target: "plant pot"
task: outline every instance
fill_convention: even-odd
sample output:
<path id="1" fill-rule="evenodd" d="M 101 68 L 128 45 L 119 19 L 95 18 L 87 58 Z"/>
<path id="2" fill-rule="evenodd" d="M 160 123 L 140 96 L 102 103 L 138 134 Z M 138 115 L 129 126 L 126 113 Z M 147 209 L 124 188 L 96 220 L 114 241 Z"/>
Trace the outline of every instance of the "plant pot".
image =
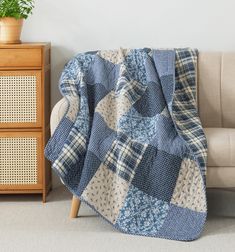
<path id="1" fill-rule="evenodd" d="M 21 35 L 22 27 L 23 23 L 23 19 L 17 19 L 10 17 L 0 18 L 0 43 L 13 44 L 21 43 L 20 37 Z"/>

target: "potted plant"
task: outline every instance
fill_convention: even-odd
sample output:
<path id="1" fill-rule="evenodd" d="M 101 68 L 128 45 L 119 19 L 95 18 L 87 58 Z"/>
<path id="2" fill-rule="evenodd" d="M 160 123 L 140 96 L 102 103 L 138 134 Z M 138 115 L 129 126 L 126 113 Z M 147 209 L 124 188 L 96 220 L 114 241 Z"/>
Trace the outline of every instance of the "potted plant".
<path id="1" fill-rule="evenodd" d="M 32 14 L 32 10 L 34 7 L 34 0 L 0 0 L 0 43 L 21 43 L 20 38 L 23 23 L 23 19 L 27 19 L 30 14 Z"/>

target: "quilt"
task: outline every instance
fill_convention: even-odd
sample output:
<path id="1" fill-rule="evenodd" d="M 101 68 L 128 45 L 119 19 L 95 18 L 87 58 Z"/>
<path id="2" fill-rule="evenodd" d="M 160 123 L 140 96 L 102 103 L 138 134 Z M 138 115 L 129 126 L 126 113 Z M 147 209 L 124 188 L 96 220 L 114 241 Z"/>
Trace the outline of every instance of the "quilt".
<path id="1" fill-rule="evenodd" d="M 196 84 L 197 50 L 188 48 L 172 49 L 157 49 L 143 48 L 141 49 L 125 49 L 80 53 L 67 63 L 62 73 L 59 86 L 62 95 L 66 98 L 68 105 L 66 113 L 46 146 L 45 155 L 52 163 L 52 167 L 70 191 L 98 213 L 118 230 L 130 234 L 148 236 L 187 241 L 196 239 L 200 236 L 206 219 L 207 211 L 205 188 L 207 145 L 206 140 L 197 111 Z"/>

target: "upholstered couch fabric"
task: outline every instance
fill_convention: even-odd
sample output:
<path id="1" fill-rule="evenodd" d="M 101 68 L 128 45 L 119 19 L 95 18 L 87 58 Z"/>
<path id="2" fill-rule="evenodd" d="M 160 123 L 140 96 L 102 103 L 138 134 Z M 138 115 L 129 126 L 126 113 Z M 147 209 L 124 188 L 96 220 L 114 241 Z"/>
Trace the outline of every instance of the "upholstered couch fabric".
<path id="1" fill-rule="evenodd" d="M 204 127 L 231 128 L 235 128 L 235 53 L 224 53 L 200 52 L 198 60 L 198 101 L 200 118 Z"/>
<path id="2" fill-rule="evenodd" d="M 204 128 L 208 143 L 208 150 L 209 148 L 208 156 L 208 160 L 207 165 L 210 167 L 234 167 L 235 165 L 235 129 L 229 128 Z"/>

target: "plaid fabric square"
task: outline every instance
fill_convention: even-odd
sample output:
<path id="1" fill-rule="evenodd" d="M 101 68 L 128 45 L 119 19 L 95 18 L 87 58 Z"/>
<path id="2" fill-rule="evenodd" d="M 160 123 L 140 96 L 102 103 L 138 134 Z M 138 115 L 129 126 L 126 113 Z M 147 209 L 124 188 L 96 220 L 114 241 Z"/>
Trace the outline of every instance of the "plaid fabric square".
<path id="1" fill-rule="evenodd" d="M 117 138 L 113 143 L 110 150 L 109 151 L 106 155 L 104 160 L 104 164 L 111 170 L 119 175 L 119 176 L 128 181 L 132 180 L 135 174 L 135 171 L 137 167 L 142 159 L 145 151 L 147 147 L 147 144 L 142 144 L 135 141 L 130 138 L 124 134 L 120 132 L 118 132 L 118 134 Z"/>
<path id="2" fill-rule="evenodd" d="M 137 100 L 141 99 L 140 98 L 146 90 L 147 89 L 147 85 L 141 82 L 134 79 L 130 78 L 130 74 L 127 70 L 126 66 L 123 63 L 120 67 L 120 76 L 118 79 L 115 89 L 115 94 L 116 96 L 120 96 L 124 95 L 127 97 L 131 104 L 134 104 Z"/>
<path id="3" fill-rule="evenodd" d="M 139 100 L 141 96 L 142 96 L 145 91 L 147 87 L 147 86 L 140 83 L 134 80 L 132 80 L 125 86 L 124 90 L 125 88 L 125 93 L 128 98 L 131 102 L 133 104 L 138 100 Z"/>
<path id="4" fill-rule="evenodd" d="M 59 171 L 66 175 L 66 174 L 70 171 L 65 168 L 69 167 L 72 167 L 78 162 L 79 158 L 83 156 L 86 151 L 86 141 L 87 143 L 85 136 L 83 135 L 73 128 L 71 131 L 67 140 L 57 160 L 54 162 L 53 167 L 54 168 Z"/>
<path id="5" fill-rule="evenodd" d="M 197 63 L 197 51 L 189 49 L 176 49 L 175 74 L 175 91 L 173 103 L 173 115 L 176 125 L 182 136 L 187 142 L 190 148 L 195 154 L 197 160 L 202 169 L 203 174 L 205 174 L 206 168 L 207 148 L 207 144 L 206 140 L 197 111 L 196 94 L 196 71 L 195 71 Z"/>

